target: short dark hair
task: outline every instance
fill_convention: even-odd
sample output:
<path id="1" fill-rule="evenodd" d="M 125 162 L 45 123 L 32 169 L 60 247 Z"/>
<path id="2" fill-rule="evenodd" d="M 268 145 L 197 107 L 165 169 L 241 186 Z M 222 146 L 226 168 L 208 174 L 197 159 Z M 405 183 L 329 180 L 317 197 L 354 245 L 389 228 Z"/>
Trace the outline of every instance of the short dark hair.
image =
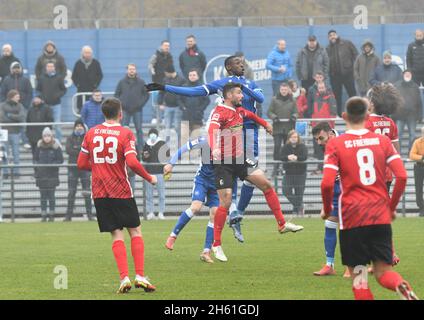
<path id="1" fill-rule="evenodd" d="M 10 89 L 12 90 L 8 91 L 7 96 L 7 100 L 11 100 L 12 99 L 17 95 L 19 95 L 19 91 L 14 89 Z"/>
<path id="2" fill-rule="evenodd" d="M 100 92 L 101 93 L 103 92 L 99 89 L 94 89 L 92 93 L 93 95 Z"/>
<path id="3" fill-rule="evenodd" d="M 228 93 L 232 92 L 234 89 L 239 88 L 241 89 L 242 87 L 240 83 L 230 82 L 223 87 L 223 95 L 224 99 L 226 98 Z"/>
<path id="4" fill-rule="evenodd" d="M 364 98 L 360 97 L 351 97 L 346 103 L 346 108 L 347 118 L 349 122 L 353 124 L 357 124 L 362 122 L 366 119 L 368 107 L 368 103 L 367 102 Z"/>
<path id="5" fill-rule="evenodd" d="M 198 76 L 200 76 L 200 72 L 199 69 L 195 68 L 193 68 L 189 70 L 188 74 L 192 72 L 196 72 Z"/>
<path id="6" fill-rule="evenodd" d="M 228 69 L 227 67 L 231 64 L 233 59 L 238 58 L 240 57 L 233 55 L 228 57 L 227 57 L 224 62 L 225 69 L 229 70 Z"/>
<path id="7" fill-rule="evenodd" d="M 121 103 L 119 99 L 112 97 L 108 97 L 110 98 L 105 99 L 103 103 L 102 104 L 102 112 L 106 119 L 116 119 L 118 116 L 121 109 Z"/>
<path id="8" fill-rule="evenodd" d="M 328 122 L 323 122 L 325 121 L 321 122 L 320 122 L 313 127 L 312 131 L 312 135 L 315 136 L 317 135 L 322 131 L 329 133 L 328 132 L 332 131 L 332 129 Z"/>
<path id="9" fill-rule="evenodd" d="M 196 39 L 196 37 L 192 34 L 189 35 L 185 38 L 187 39 L 191 38 Z"/>

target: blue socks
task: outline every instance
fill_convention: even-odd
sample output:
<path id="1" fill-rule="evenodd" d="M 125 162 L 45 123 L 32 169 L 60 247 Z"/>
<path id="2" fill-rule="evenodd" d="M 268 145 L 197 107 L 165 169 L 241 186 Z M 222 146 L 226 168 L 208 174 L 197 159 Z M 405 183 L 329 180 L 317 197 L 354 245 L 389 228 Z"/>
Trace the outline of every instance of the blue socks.
<path id="1" fill-rule="evenodd" d="M 214 225 L 213 223 L 209 221 L 207 227 L 206 232 L 206 236 L 204 246 L 204 251 L 210 251 L 211 248 L 213 243 L 214 235 Z"/>
<path id="2" fill-rule="evenodd" d="M 172 236 L 176 237 L 191 219 L 193 216 L 193 214 L 190 208 L 189 208 L 181 214 L 177 222 L 171 235 Z"/>
<path id="3" fill-rule="evenodd" d="M 253 195 L 254 190 L 254 186 L 246 185 L 244 182 L 241 189 L 241 193 L 239 201 L 237 207 L 238 212 L 239 210 L 239 214 L 243 215 L 245 211 L 245 210 L 249 204 Z"/>
<path id="4" fill-rule="evenodd" d="M 336 250 L 337 240 L 337 231 L 338 223 L 327 220 L 326 222 L 325 220 L 325 234 L 324 241 L 325 249 L 326 253 L 327 265 L 332 266 L 334 266 L 335 248 Z"/>

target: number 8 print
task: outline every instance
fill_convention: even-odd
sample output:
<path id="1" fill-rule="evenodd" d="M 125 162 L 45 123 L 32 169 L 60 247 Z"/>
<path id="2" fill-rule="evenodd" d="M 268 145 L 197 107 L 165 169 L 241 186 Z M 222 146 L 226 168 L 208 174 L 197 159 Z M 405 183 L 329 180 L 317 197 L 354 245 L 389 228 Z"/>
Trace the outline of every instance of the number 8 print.
<path id="1" fill-rule="evenodd" d="M 105 161 L 109 164 L 113 164 L 117 162 L 117 153 L 118 139 L 115 137 L 109 136 L 105 139 L 101 136 L 96 136 L 92 139 L 94 144 L 99 143 L 99 146 L 98 146 L 93 149 L 93 153 L 94 163 L 99 164 L 105 163 Z M 109 144 L 110 142 L 112 145 L 108 150 L 109 154 L 113 155 L 112 156 L 112 157 L 107 156 L 103 157 L 98 157 L 99 153 L 103 152 L 105 145 L 105 144 Z"/>
<path id="2" fill-rule="evenodd" d="M 374 166 L 374 155 L 371 149 L 360 149 L 357 153 L 357 161 L 360 168 L 360 179 L 362 184 L 366 186 L 374 184 L 376 181 L 376 172 Z"/>

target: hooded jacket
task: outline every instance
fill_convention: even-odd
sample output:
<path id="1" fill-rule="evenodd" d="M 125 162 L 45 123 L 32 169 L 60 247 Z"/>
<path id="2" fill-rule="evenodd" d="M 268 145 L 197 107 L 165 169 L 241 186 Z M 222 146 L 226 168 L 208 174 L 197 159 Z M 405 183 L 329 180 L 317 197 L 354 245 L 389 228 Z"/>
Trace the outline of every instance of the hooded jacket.
<path id="1" fill-rule="evenodd" d="M 406 58 L 407 68 L 412 70 L 413 74 L 416 73 L 424 73 L 424 40 L 416 40 L 410 44 L 409 45 L 407 51 Z"/>
<path id="2" fill-rule="evenodd" d="M 66 143 L 66 152 L 69 156 L 68 162 L 69 164 L 73 164 L 77 163 L 77 159 L 81 149 L 81 145 L 84 139 L 84 137 L 86 133 L 86 127 L 82 121 L 81 119 L 77 119 L 74 123 L 72 134 L 67 138 Z M 76 135 L 75 132 L 75 127 L 80 124 L 84 127 L 84 134 L 80 136 Z"/>
<path id="3" fill-rule="evenodd" d="M 329 63 L 329 59 L 326 50 L 318 44 L 314 51 L 309 50 L 308 45 L 299 51 L 297 58 L 296 65 L 296 73 L 299 80 L 309 80 L 319 71 L 323 72 L 328 79 Z M 310 71 L 310 66 L 312 67 Z"/>
<path id="4" fill-rule="evenodd" d="M 296 102 L 290 94 L 284 97 L 278 92 L 277 95 L 273 97 L 271 102 L 267 113 L 268 117 L 274 121 L 273 126 L 273 134 L 287 134 L 290 130 L 294 129 L 296 120 L 298 116 L 297 107 Z M 282 122 L 275 119 L 289 119 L 289 122 Z"/>
<path id="5" fill-rule="evenodd" d="M 281 81 L 286 80 L 292 78 L 293 67 L 290 55 L 288 51 L 286 50 L 282 52 L 278 50 L 278 46 L 275 46 L 269 54 L 267 58 L 266 67 L 269 70 L 271 70 L 272 76 L 272 80 L 277 81 Z M 284 73 L 280 73 L 279 70 L 282 65 L 287 69 Z"/>
<path id="6" fill-rule="evenodd" d="M 121 100 L 122 105 L 124 111 L 130 114 L 133 114 L 142 110 L 142 109 L 147 102 L 149 98 L 149 93 L 145 87 L 145 83 L 142 79 L 137 76 L 135 78 L 131 78 L 126 75 L 123 79 L 120 80 L 115 91 L 115 97 Z"/>
<path id="7" fill-rule="evenodd" d="M 159 48 L 154 55 L 150 58 L 148 68 L 152 76 L 152 82 L 163 84 L 164 84 L 165 72 L 170 66 L 173 66 L 173 57 L 171 53 L 165 53 Z"/>
<path id="8" fill-rule="evenodd" d="M 0 104 L 0 123 L 20 123 L 25 121 L 25 115 L 24 108 L 21 103 L 17 103 L 13 101 L 8 100 Z M 10 133 L 8 134 L 16 134 L 20 133 L 21 127 L 19 126 L 8 126 L 4 128 Z"/>
<path id="9" fill-rule="evenodd" d="M 34 162 L 37 164 L 62 164 L 64 160 L 62 150 L 60 143 L 53 138 L 51 143 L 47 144 L 41 139 L 38 141 L 37 146 L 34 157 Z M 38 188 L 46 189 L 53 188 L 57 187 L 60 183 L 59 178 L 59 167 L 38 167 L 35 171 L 36 184 Z"/>
<path id="10" fill-rule="evenodd" d="M 199 70 L 199 76 L 201 77 L 205 70 L 207 62 L 206 61 L 206 57 L 204 53 L 199 49 L 197 45 L 194 45 L 192 49 L 187 48 L 180 54 L 179 59 L 180 68 L 184 77 L 188 80 L 188 75 L 190 70 L 195 69 Z"/>
<path id="11" fill-rule="evenodd" d="M 92 97 L 91 99 L 86 102 L 83 106 L 81 110 L 81 119 L 82 121 L 88 128 L 89 129 L 95 126 L 104 122 L 105 120 L 101 107 L 102 101 L 98 102 L 94 101 Z"/>
<path id="12" fill-rule="evenodd" d="M 170 152 L 169 148 L 163 140 L 158 137 L 155 141 L 152 141 L 149 136 L 143 147 L 142 155 L 142 159 L 145 164 L 145 168 L 149 173 L 154 175 L 163 174 L 163 170 L 164 164 L 150 164 L 148 163 L 166 163 L 170 156 Z M 166 159 L 162 159 L 161 158 L 162 162 L 158 159 L 161 154 L 161 157 L 166 156 Z"/>
<path id="13" fill-rule="evenodd" d="M 375 69 L 380 63 L 379 57 L 374 54 L 374 46 L 372 42 L 368 40 L 366 40 L 361 47 L 362 52 L 357 58 L 354 64 L 354 78 L 357 84 L 360 93 L 363 95 L 368 91 L 371 86 L 369 82 L 370 76 Z M 364 47 L 368 45 L 371 47 L 370 53 L 366 54 L 364 48 Z"/>
<path id="14" fill-rule="evenodd" d="M 188 121 L 192 124 L 197 125 L 203 125 L 204 111 L 208 106 L 210 102 L 210 98 L 207 96 L 190 97 L 184 96 L 179 96 L 180 104 L 182 111 L 182 121 Z M 195 87 L 201 85 L 200 80 L 195 82 L 189 82 L 183 85 L 186 87 Z"/>
<path id="15" fill-rule="evenodd" d="M 33 123 L 44 122 L 54 122 L 53 115 L 51 107 L 43 102 L 35 106 L 34 102 L 28 111 L 26 120 L 28 123 L 33 122 Z M 47 126 L 43 125 L 38 126 L 26 126 L 26 134 L 31 144 L 36 144 L 41 138 L 43 129 Z"/>
<path id="16" fill-rule="evenodd" d="M 20 95 L 20 101 L 26 110 L 30 107 L 33 94 L 33 89 L 31 83 L 29 79 L 23 76 L 21 63 L 17 62 L 13 62 L 10 67 L 10 74 L 2 81 L 1 86 L 0 93 L 1 101 L 6 100 L 7 94 L 9 91 L 13 89 L 18 91 Z M 21 72 L 17 74 L 13 74 L 12 69 L 16 66 L 20 66 Z"/>
<path id="17" fill-rule="evenodd" d="M 329 59 L 330 66 L 329 73 L 330 77 L 345 76 L 349 76 L 353 75 L 353 69 L 354 63 L 358 55 L 358 51 L 352 42 L 344 39 L 338 38 L 335 44 L 331 43 L 326 48 Z"/>
<path id="18" fill-rule="evenodd" d="M 420 90 L 417 84 L 412 80 L 406 83 L 403 79 L 395 84 L 396 87 L 399 91 L 404 101 L 401 108 L 399 109 L 393 117 L 398 120 L 416 119 L 416 121 L 421 121 L 423 116 L 422 107 L 422 99 Z"/>
<path id="19" fill-rule="evenodd" d="M 0 59 L 0 85 L 4 80 L 10 73 L 10 67 L 13 62 L 19 62 L 20 64 L 20 60 L 18 58 L 14 56 L 13 51 L 10 56 L 1 56 Z"/>
<path id="20" fill-rule="evenodd" d="M 67 72 L 67 67 L 63 56 L 57 52 L 56 46 L 53 41 L 48 41 L 44 46 L 42 55 L 38 58 L 35 69 L 35 73 L 37 80 L 45 73 L 45 67 L 48 62 L 53 62 L 56 67 L 56 72 L 63 80 L 66 76 Z M 46 48 L 48 45 L 52 45 L 55 48 L 52 54 L 47 53 Z"/>
<path id="21" fill-rule="evenodd" d="M 75 64 L 73 69 L 72 76 L 72 80 L 74 84 L 77 88 L 78 92 L 91 92 L 95 89 L 99 88 L 99 86 L 103 78 L 103 73 L 99 61 L 94 58 L 87 64 L 82 61 L 82 56 Z"/>

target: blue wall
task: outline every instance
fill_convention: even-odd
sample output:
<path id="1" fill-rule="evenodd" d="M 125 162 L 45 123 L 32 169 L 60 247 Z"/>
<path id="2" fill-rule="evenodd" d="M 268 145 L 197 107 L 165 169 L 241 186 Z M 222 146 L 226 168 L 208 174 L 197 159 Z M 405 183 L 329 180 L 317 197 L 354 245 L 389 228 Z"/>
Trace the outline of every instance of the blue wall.
<path id="1" fill-rule="evenodd" d="M 287 47 L 292 56 L 294 61 L 298 51 L 305 45 L 307 36 L 311 33 L 315 34 L 322 45 L 327 46 L 327 33 L 329 29 L 335 29 L 342 38 L 350 39 L 359 48 L 364 39 L 370 38 L 375 44 L 377 54 L 381 55 L 384 50 L 390 49 L 394 54 L 404 58 L 408 44 L 412 41 L 415 29 L 422 27 L 421 24 L 390 24 L 386 25 L 373 25 L 365 30 L 355 30 L 351 25 L 275 27 L 261 27 L 195 28 L 129 29 L 74 30 L 52 30 L 0 31 L 0 44 L 11 43 L 14 49 L 15 55 L 20 58 L 29 74 L 33 75 L 36 61 L 45 42 L 50 39 L 55 42 L 60 53 L 64 55 L 69 70 L 72 70 L 74 63 L 79 58 L 81 46 L 91 45 L 95 55 L 101 62 L 104 74 L 104 78 L 100 88 L 105 91 L 113 91 L 119 79 L 124 76 L 126 63 L 133 62 L 137 64 L 140 76 L 150 83 L 150 76 L 147 69 L 148 60 L 163 39 L 170 39 L 174 60 L 178 62 L 178 57 L 185 45 L 185 37 L 189 34 L 196 35 L 199 47 L 204 51 L 209 60 L 220 54 L 231 54 L 239 50 L 244 52 L 248 60 L 264 60 L 278 38 L 284 38 L 287 42 Z M 74 119 L 70 105 L 70 98 L 75 92 L 75 88 L 71 85 L 63 103 L 63 121 L 70 121 Z M 267 108 L 271 94 L 270 80 L 266 76 L 262 76 L 258 83 L 264 90 L 267 97 L 264 107 Z M 150 102 L 144 109 L 145 121 L 150 120 L 152 113 Z M 213 80 L 213 64 L 207 75 L 207 81 Z M 264 70 L 258 67 L 258 73 L 264 75 Z M 216 65 L 222 64 L 222 60 L 217 60 Z"/>

